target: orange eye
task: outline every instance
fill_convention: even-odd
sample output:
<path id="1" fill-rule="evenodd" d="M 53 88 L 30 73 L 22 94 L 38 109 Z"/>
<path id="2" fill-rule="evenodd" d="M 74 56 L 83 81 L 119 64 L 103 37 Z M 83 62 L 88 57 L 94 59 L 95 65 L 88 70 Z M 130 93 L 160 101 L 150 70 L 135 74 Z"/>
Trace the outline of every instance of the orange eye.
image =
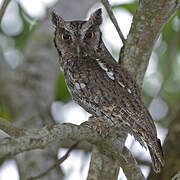
<path id="1" fill-rule="evenodd" d="M 87 39 L 90 39 L 94 37 L 94 32 L 87 32 L 85 36 Z"/>
<path id="2" fill-rule="evenodd" d="M 68 34 L 62 34 L 61 37 L 62 40 L 70 40 L 71 36 Z"/>

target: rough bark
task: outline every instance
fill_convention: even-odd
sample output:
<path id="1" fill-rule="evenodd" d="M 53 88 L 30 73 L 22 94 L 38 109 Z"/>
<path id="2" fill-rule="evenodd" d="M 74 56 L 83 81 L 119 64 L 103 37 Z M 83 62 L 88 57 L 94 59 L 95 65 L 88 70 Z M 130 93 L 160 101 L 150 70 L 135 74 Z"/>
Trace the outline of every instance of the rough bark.
<path id="1" fill-rule="evenodd" d="M 169 17 L 173 14 L 180 4 L 180 0 L 155 0 L 157 1 L 151 0 L 141 0 L 140 2 L 139 0 L 139 5 L 133 17 L 133 22 L 124 47 L 123 48 L 121 54 L 121 61 L 124 67 L 128 68 L 128 69 L 136 80 L 140 87 L 142 87 L 144 75 L 146 71 L 148 65 L 149 59 L 151 55 L 153 47 L 164 25 L 167 21 Z"/>
<path id="2" fill-rule="evenodd" d="M 88 177 L 90 179 L 94 179 L 94 174 L 100 176 L 97 178 L 102 178 L 108 179 L 110 175 L 107 173 L 110 167 L 112 167 L 111 172 L 111 176 L 116 172 L 117 174 L 120 164 L 127 177 L 134 178 L 134 180 L 145 179 L 141 172 L 135 160 L 127 148 L 123 147 L 124 143 L 124 137 L 116 138 L 113 136 L 108 136 L 105 138 L 101 135 L 95 130 L 88 127 L 82 125 L 80 126 L 68 123 L 63 123 L 65 124 L 60 124 L 39 129 L 33 130 L 23 129 L 23 136 L 5 138 L 1 140 L 0 147 L 1 145 L 0 152 L 0 157 L 2 158 L 8 156 L 13 156 L 20 153 L 36 149 L 42 149 L 47 147 L 54 142 L 59 145 L 58 141 L 65 141 L 66 139 L 71 140 L 76 142 L 83 141 L 83 140 L 95 145 L 98 150 L 94 150 L 94 154 L 92 157 L 92 159 Z M 98 162 L 102 162 L 103 167 L 99 167 L 95 168 L 98 164 Z M 11 124 L 11 129 L 14 129 L 14 131 L 18 131 L 18 128 L 14 127 Z M 98 153 L 98 161 L 96 158 Z M 107 163 L 108 159 L 111 162 Z M 96 169 L 96 172 L 93 170 Z"/>
<path id="3" fill-rule="evenodd" d="M 118 161 L 114 161 L 106 156 L 100 153 L 96 147 L 94 147 L 92 153 L 92 155 L 89 170 L 87 180 L 101 180 L 103 176 L 104 180 L 117 180 L 119 171 L 119 165 Z M 111 166 L 111 170 L 110 168 Z"/>

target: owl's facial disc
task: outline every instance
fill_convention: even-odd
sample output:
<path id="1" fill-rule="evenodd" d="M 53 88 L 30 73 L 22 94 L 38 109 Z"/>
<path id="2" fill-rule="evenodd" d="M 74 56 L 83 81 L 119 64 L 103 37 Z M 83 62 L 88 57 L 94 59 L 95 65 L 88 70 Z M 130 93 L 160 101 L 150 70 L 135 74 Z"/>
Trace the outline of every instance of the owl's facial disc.
<path id="1" fill-rule="evenodd" d="M 99 27 L 102 22 L 101 9 L 99 9 L 93 13 L 87 21 L 65 21 L 62 17 L 58 15 L 54 12 L 52 12 L 52 22 L 55 27 L 55 36 L 54 41 L 56 48 L 57 46 L 58 52 L 62 58 L 66 59 L 70 57 L 85 57 L 94 55 L 100 46 L 101 40 L 101 32 Z"/>

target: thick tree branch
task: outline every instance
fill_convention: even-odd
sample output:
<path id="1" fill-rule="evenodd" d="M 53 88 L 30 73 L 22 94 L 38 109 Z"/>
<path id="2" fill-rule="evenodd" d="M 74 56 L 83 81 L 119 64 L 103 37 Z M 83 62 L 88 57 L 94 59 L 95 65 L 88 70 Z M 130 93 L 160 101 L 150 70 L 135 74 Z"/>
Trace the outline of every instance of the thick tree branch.
<path id="1" fill-rule="evenodd" d="M 143 80 L 145 72 L 147 68 L 150 56 L 152 52 L 153 47 L 156 41 L 163 26 L 167 21 L 169 17 L 173 14 L 178 7 L 180 2 L 178 1 L 180 0 L 155 0 L 157 1 L 151 0 L 141 0 L 139 6 L 136 11 L 133 18 L 133 22 L 126 42 L 125 45 L 122 50 L 121 55 L 121 61 L 123 64 L 131 73 L 136 80 L 138 84 L 142 87 Z"/>
<path id="2" fill-rule="evenodd" d="M 119 171 L 119 165 L 118 161 L 115 161 L 111 159 L 99 152 L 97 148 L 94 146 L 92 153 L 90 165 L 88 175 L 87 180 L 97 180 L 101 178 L 102 179 L 103 177 L 103 180 L 117 180 Z M 110 168 L 111 166 L 111 170 Z"/>
<path id="3" fill-rule="evenodd" d="M 125 175 L 126 175 L 127 179 L 130 180 L 145 180 L 145 178 L 140 169 L 141 168 L 137 168 L 138 164 L 137 166 L 137 163 L 135 159 L 132 155 L 130 151 L 125 147 L 123 149 L 123 153 L 122 151 L 123 154 L 126 158 L 127 159 L 121 162 L 121 168 L 122 166 Z M 123 167 L 127 167 L 125 168 L 123 168 Z"/>
<path id="4" fill-rule="evenodd" d="M 5 119 L 0 118 L 0 129 L 6 133 L 10 136 L 21 136 L 25 135 L 24 130 L 24 129 L 16 127 L 6 120 L 3 120 Z"/>
<path id="5" fill-rule="evenodd" d="M 109 158 L 117 163 L 116 167 L 121 165 L 125 173 L 129 173 L 133 176 L 139 177 L 139 179 L 143 179 L 143 176 L 133 157 L 130 152 L 127 148 L 123 148 L 121 140 L 117 140 L 112 137 L 108 137 L 104 138 L 100 135 L 94 130 L 88 127 L 84 126 L 80 126 L 68 123 L 63 123 L 65 124 L 60 124 L 52 126 L 45 127 L 41 129 L 33 130 L 25 130 L 25 136 L 17 137 L 11 137 L 2 139 L 0 143 L 0 158 L 8 156 L 13 156 L 17 154 L 35 149 L 42 149 L 46 147 L 51 143 L 55 141 L 61 141 L 67 139 L 77 141 L 85 140 L 95 145 L 100 153 L 105 155 Z"/>
<path id="6" fill-rule="evenodd" d="M 1 140 L 0 145 L 0 157 L 10 156 L 14 155 L 27 151 L 35 149 L 41 149 L 45 148 L 48 144 L 58 140 L 60 141 L 65 139 L 69 139 L 74 141 L 85 140 L 100 147 L 106 147 L 105 153 L 108 155 L 114 154 L 112 157 L 119 159 L 120 154 L 121 156 L 121 150 L 123 150 L 119 148 L 119 144 L 116 143 L 118 142 L 111 142 L 109 138 L 103 140 L 103 138 L 94 130 L 87 127 L 81 126 L 76 125 L 68 123 L 69 124 L 63 123 L 65 124 L 61 124 L 55 125 L 51 127 L 45 127 L 41 129 L 35 130 L 29 130 L 25 131 L 26 136 L 16 137 L 12 137 L 6 138 Z"/>
<path id="7" fill-rule="evenodd" d="M 90 165 L 88 175 L 87 180 L 92 180 L 101 179 L 108 180 L 110 179 L 115 180 L 118 178 L 118 174 L 120 166 L 120 165 L 116 159 L 111 158 L 104 155 L 103 149 L 106 149 L 106 147 L 100 147 L 99 150 L 94 146 L 92 153 Z M 127 136 L 127 130 L 123 127 L 118 129 L 118 130 L 114 127 L 108 125 L 106 119 L 105 121 L 104 117 L 93 117 L 93 116 L 89 118 L 89 120 L 84 123 L 82 123 L 86 126 L 91 127 L 101 134 L 101 136 L 105 137 L 109 136 L 113 137 L 111 139 L 111 141 L 117 142 L 115 143 L 118 144 L 120 151 L 124 146 L 125 140 Z"/>

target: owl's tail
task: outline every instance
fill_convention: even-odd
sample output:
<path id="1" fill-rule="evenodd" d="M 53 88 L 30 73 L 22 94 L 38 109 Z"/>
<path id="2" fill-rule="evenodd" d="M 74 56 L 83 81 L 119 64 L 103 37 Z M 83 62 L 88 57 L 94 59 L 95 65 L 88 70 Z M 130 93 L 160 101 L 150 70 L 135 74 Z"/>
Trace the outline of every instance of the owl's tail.
<path id="1" fill-rule="evenodd" d="M 163 152 L 160 141 L 161 140 L 157 139 L 157 143 L 156 141 L 154 148 L 153 146 L 153 150 L 148 144 L 148 148 L 151 156 L 153 169 L 156 173 L 159 173 L 162 167 L 163 165 L 164 167 L 164 157 Z"/>

